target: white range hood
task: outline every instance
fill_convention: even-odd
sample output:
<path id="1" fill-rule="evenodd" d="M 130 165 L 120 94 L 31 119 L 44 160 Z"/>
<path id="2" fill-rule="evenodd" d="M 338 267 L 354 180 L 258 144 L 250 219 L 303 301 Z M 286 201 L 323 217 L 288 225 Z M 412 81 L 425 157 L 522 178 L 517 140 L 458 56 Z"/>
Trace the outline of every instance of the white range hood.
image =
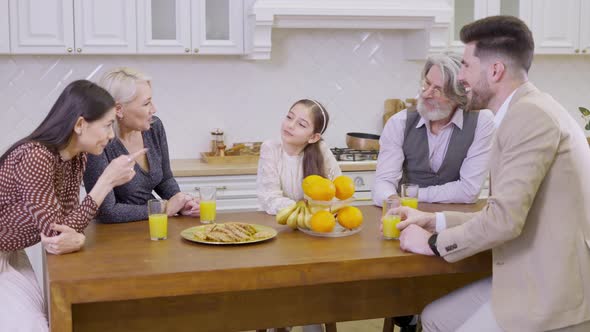
<path id="1" fill-rule="evenodd" d="M 246 38 L 247 58 L 254 59 L 269 59 L 271 54 L 271 36 L 273 28 L 344 29 L 388 29 L 403 30 L 406 44 L 405 50 L 407 59 L 423 59 L 427 55 L 428 49 L 432 48 L 431 37 L 431 31 L 447 31 L 450 25 L 453 11 L 450 0 L 256 0 L 250 10 L 248 17 L 249 28 L 254 33 Z"/>

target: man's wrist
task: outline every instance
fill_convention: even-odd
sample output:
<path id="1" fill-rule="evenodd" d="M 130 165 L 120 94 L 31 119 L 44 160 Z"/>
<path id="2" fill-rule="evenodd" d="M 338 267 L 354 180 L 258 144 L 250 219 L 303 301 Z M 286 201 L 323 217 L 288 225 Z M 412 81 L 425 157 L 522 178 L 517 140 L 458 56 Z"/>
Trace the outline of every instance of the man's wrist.
<path id="1" fill-rule="evenodd" d="M 440 254 L 437 248 L 437 241 L 438 233 L 433 233 L 428 240 L 428 244 L 430 248 L 434 254 L 435 255 L 440 257 Z"/>

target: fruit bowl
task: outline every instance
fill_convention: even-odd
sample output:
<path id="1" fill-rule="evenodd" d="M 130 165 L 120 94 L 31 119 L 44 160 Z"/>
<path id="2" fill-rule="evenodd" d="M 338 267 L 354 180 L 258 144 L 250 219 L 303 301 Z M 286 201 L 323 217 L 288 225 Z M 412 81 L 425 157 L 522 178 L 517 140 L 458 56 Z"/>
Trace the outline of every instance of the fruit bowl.
<path id="1" fill-rule="evenodd" d="M 316 232 L 306 228 L 298 227 L 297 229 L 306 234 L 319 237 L 342 237 L 352 235 L 357 233 L 361 231 L 363 227 L 362 225 L 352 230 L 344 228 L 339 224 L 337 222 L 332 232 Z"/>
<path id="2" fill-rule="evenodd" d="M 319 211 L 324 210 L 329 211 L 333 213 L 337 212 L 340 209 L 346 206 L 350 206 L 355 201 L 354 197 L 344 200 L 337 200 L 335 199 L 331 201 L 322 201 L 310 199 L 309 197 L 305 196 L 307 202 L 310 209 L 311 213 L 315 213 Z"/>
<path id="3" fill-rule="evenodd" d="M 311 214 L 315 214 L 321 211 L 327 211 L 333 214 L 337 214 L 340 209 L 353 205 L 351 204 L 355 201 L 354 197 L 344 200 L 321 201 L 310 199 L 306 196 L 307 205 Z M 317 232 L 312 230 L 308 227 L 301 227 L 301 225 L 297 225 L 297 229 L 305 233 L 313 236 L 328 237 L 339 237 L 351 235 L 358 233 L 362 229 L 362 225 L 352 229 L 345 228 L 338 221 L 331 232 Z"/>

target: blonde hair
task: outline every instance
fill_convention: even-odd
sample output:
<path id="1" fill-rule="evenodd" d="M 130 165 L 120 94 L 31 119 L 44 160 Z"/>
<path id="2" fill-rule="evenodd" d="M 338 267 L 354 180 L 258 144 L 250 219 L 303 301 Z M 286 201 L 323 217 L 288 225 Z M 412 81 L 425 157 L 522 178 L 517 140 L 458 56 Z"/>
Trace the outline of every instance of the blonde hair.
<path id="1" fill-rule="evenodd" d="M 113 97 L 117 103 L 127 103 L 135 99 L 137 91 L 137 83 L 141 83 L 144 82 L 151 86 L 151 77 L 148 76 L 134 69 L 126 67 L 119 67 L 111 70 L 105 73 L 99 81 L 99 85 L 109 92 Z"/>

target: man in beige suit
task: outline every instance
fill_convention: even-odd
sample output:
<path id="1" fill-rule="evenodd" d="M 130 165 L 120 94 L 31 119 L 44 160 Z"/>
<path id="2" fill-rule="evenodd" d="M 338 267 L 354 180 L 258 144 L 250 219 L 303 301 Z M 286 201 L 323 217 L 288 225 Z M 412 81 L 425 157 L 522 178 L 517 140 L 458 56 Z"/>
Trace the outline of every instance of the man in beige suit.
<path id="1" fill-rule="evenodd" d="M 582 130 L 566 110 L 549 95 L 541 92 L 528 82 L 527 76 L 532 60 L 534 44 L 531 32 L 522 21 L 514 17 L 496 16 L 474 22 L 461 29 L 461 40 L 466 44 L 460 76 L 468 92 L 470 109 L 489 108 L 494 112 L 497 129 L 491 152 L 491 195 L 485 208 L 480 212 L 471 214 L 452 212 L 433 214 L 405 208 L 398 210 L 407 219 L 398 226 L 403 230 L 399 244 L 404 250 L 425 255 L 438 255 L 451 263 L 489 249 L 493 251 L 493 276 L 462 288 L 428 305 L 422 314 L 424 331 L 590 331 L 590 203 L 590 151 Z"/>

